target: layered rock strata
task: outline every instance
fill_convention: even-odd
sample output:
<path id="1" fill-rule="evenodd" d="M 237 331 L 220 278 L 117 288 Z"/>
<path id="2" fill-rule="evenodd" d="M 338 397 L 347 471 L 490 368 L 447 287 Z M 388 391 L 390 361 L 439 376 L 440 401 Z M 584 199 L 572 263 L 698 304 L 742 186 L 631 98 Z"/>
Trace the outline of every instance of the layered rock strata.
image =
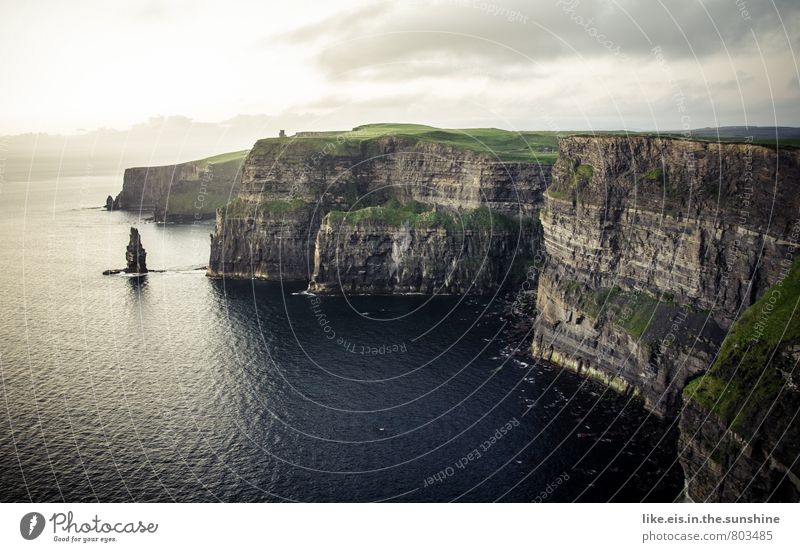
<path id="1" fill-rule="evenodd" d="M 472 289 L 480 293 L 502 281 L 494 279 L 515 256 L 531 249 L 531 234 L 518 232 L 516 237 L 478 239 L 485 228 L 463 228 L 419 220 L 423 211 L 449 212 L 454 219 L 472 219 L 484 211 L 495 214 L 495 219 L 530 225 L 549 181 L 550 166 L 527 162 L 502 162 L 486 154 L 435 143 L 427 143 L 392 136 L 342 143 L 335 138 L 266 139 L 256 143 L 243 166 L 241 188 L 236 200 L 218 212 L 208 272 L 210 276 L 252 277 L 270 280 L 312 280 L 314 290 L 336 292 L 336 274 L 346 274 L 346 289 L 358 292 L 401 293 L 440 289 L 468 289 L 476 274 L 476 257 L 488 255 L 486 272 Z M 341 238 L 351 245 L 344 260 L 337 250 Z M 340 213 L 336 228 L 326 216 L 333 212 Z M 338 257 L 342 262 L 337 271 L 333 265 Z M 398 220 L 397 214 L 410 216 Z M 349 223 L 360 218 L 356 226 Z"/>
<path id="2" fill-rule="evenodd" d="M 681 405 L 680 392 L 688 379 L 708 367 L 728 327 L 741 311 L 756 300 L 778 276 L 788 245 L 786 238 L 800 207 L 797 183 L 800 178 L 800 153 L 747 144 L 723 144 L 639 136 L 570 137 L 560 140 L 559 158 L 553 169 L 553 184 L 545 195 L 541 216 L 548 265 L 539 282 L 533 354 L 592 376 L 620 390 L 642 395 L 648 408 L 659 414 L 675 414 Z"/>
<path id="3" fill-rule="evenodd" d="M 680 418 L 680 458 L 686 477 L 686 491 L 690 499 L 697 501 L 747 502 L 786 501 L 797 502 L 800 498 L 800 445 L 800 390 L 798 386 L 800 355 L 800 260 L 784 259 L 785 271 L 774 285 L 753 305 L 747 309 L 731 329 L 714 363 L 705 375 L 690 382 L 683 391 L 684 406 Z M 800 239 L 800 222 L 797 222 L 793 241 Z"/>
<path id="4" fill-rule="evenodd" d="M 236 196 L 240 176 L 239 172 L 246 152 L 240 152 L 202 160 L 164 166 L 129 168 L 125 170 L 122 190 L 113 201 L 112 208 L 139 212 L 144 216 L 152 215 L 157 222 L 187 222 L 214 218 L 217 208 L 223 206 Z"/>
<path id="5" fill-rule="evenodd" d="M 495 218 L 503 217 L 502 223 L 498 220 L 490 221 L 491 211 L 475 210 L 462 217 L 461 213 L 445 214 L 436 221 L 435 210 L 423 214 L 428 220 L 411 217 L 394 223 L 383 220 L 348 221 L 346 213 L 332 212 L 325 217 L 316 237 L 313 277 L 308 289 L 317 293 L 376 294 L 399 293 L 439 294 L 444 293 L 485 293 L 509 283 L 518 281 L 531 257 L 536 237 L 530 219 L 509 219 L 495 213 Z M 486 217 L 482 225 L 474 221 L 481 214 Z"/>

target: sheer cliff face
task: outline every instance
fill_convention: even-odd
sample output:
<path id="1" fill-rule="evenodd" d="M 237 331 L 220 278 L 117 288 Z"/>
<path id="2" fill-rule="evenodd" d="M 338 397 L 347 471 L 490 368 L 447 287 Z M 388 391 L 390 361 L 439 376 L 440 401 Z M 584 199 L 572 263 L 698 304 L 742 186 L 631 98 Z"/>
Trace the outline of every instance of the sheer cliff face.
<path id="1" fill-rule="evenodd" d="M 800 206 L 796 183 L 800 180 L 798 152 L 777 152 L 769 148 L 745 144 L 721 144 L 643 137 L 573 137 L 561 139 L 559 159 L 553 169 L 553 186 L 546 192 L 541 217 L 548 265 L 539 283 L 533 352 L 555 362 L 592 375 L 619 389 L 642 395 L 649 408 L 660 414 L 673 414 L 680 405 L 680 392 L 687 378 L 707 368 L 726 330 L 739 312 L 753 302 L 776 279 L 787 244 L 785 238 Z"/>
<path id="2" fill-rule="evenodd" d="M 504 163 L 483 154 L 437 144 L 413 142 L 391 137 L 361 141 L 337 141 L 335 136 L 327 140 L 266 139 L 255 144 L 243 167 L 241 189 L 236 200 L 218 213 L 216 230 L 212 240 L 209 276 L 253 277 L 271 280 L 312 280 L 314 289 L 322 292 L 429 293 L 436 289 L 469 289 L 475 274 L 476 256 L 490 256 L 474 290 L 482 292 L 500 282 L 492 278 L 513 263 L 514 252 L 512 238 L 482 240 L 444 227 L 432 219 L 429 226 L 417 224 L 403 228 L 403 221 L 382 220 L 373 216 L 352 228 L 345 217 L 392 202 L 401 205 L 418 203 L 457 214 L 488 209 L 498 217 L 525 220 L 529 227 L 549 181 L 550 167 L 531 163 Z M 339 213 L 346 225 L 322 223 L 330 212 Z M 337 274 L 347 274 L 347 288 L 338 287 Z M 521 237 L 520 247 L 530 249 L 531 239 L 527 234 Z M 344 243 L 346 255 L 340 255 Z"/>
<path id="3" fill-rule="evenodd" d="M 786 389 L 773 414 L 767 411 L 772 405 L 764 404 L 759 426 L 753 425 L 745 430 L 731 431 L 729 423 L 719 418 L 717 414 L 691 399 L 687 401 L 680 418 L 680 460 L 684 471 L 688 498 L 697 502 L 800 502 L 800 470 L 796 467 L 797 444 L 800 433 L 800 424 L 791 418 L 800 406 L 796 389 Z"/>
<path id="4" fill-rule="evenodd" d="M 732 326 L 712 366 L 703 376 L 690 382 L 683 391 L 684 406 L 680 419 L 680 458 L 686 477 L 686 489 L 690 498 L 697 501 L 800 501 L 800 467 L 797 462 L 800 439 L 800 392 L 797 383 L 800 354 L 800 257 L 794 257 L 798 251 L 791 248 L 782 263 L 784 268 L 778 280 Z M 800 219 L 789 234 L 789 241 L 796 243 L 800 240 Z"/>
<path id="5" fill-rule="evenodd" d="M 151 213 L 156 221 L 190 222 L 214 217 L 216 209 L 226 204 L 237 192 L 236 186 L 240 179 L 239 171 L 244 157 L 228 161 L 214 162 L 203 160 L 165 166 L 129 168 L 125 170 L 122 190 L 114 201 L 114 208 L 119 209 L 140 211 L 144 214 Z"/>
<path id="6" fill-rule="evenodd" d="M 329 207 L 333 206 L 357 209 L 378 203 L 385 197 L 471 209 L 483 206 L 506 214 L 531 213 L 549 183 L 550 166 L 533 163 L 502 162 L 489 155 L 435 143 L 422 143 L 395 137 L 380 138 L 359 142 L 352 140 L 340 141 L 333 137 L 328 140 L 318 139 L 313 141 L 268 139 L 257 142 L 243 166 L 241 198 L 253 201 L 300 199 Z"/>
<path id="7" fill-rule="evenodd" d="M 452 230 L 439 225 L 364 223 L 352 223 L 327 215 L 317 235 L 314 263 L 314 272 L 309 290 L 319 293 L 372 294 L 401 293 L 439 294 L 444 293 L 486 293 L 506 283 L 517 281 L 524 272 L 526 263 L 533 254 L 534 234 L 530 224 L 523 221 L 518 228 L 474 228 L 466 230 Z"/>

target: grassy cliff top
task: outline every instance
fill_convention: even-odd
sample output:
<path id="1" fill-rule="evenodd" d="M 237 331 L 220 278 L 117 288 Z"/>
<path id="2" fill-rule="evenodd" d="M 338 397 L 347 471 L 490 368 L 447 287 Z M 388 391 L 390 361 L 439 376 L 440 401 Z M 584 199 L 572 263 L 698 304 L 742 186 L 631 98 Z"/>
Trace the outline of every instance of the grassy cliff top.
<path id="1" fill-rule="evenodd" d="M 224 153 L 205 158 L 165 165 L 151 166 L 133 167 L 133 169 L 143 169 L 163 167 L 174 167 L 180 165 L 192 164 L 204 166 L 211 165 L 224 165 L 229 163 L 233 164 L 235 162 L 237 165 L 243 161 L 251 150 L 247 149 L 233 152 Z"/>
<path id="2" fill-rule="evenodd" d="M 485 154 L 500 161 L 536 162 L 550 164 L 556 159 L 558 144 L 558 133 L 543 131 L 531 132 L 518 132 L 492 128 L 452 129 L 443 129 L 425 125 L 411 124 L 379 123 L 359 126 L 349 131 L 337 132 L 302 133 L 298 136 L 279 138 L 270 138 L 259 140 L 256 147 L 269 147 L 279 144 L 294 147 L 300 147 L 309 151 L 323 152 L 327 155 L 354 155 L 360 153 L 360 144 L 388 137 L 395 137 L 417 143 L 438 144 Z"/>
<path id="3" fill-rule="evenodd" d="M 451 233 L 459 233 L 463 231 L 476 231 L 497 233 L 508 232 L 530 231 L 531 218 L 515 218 L 491 210 L 487 207 L 481 207 L 459 211 L 447 209 L 437 209 L 432 205 L 414 201 L 403 203 L 393 199 L 382 205 L 372 206 L 347 212 L 333 210 L 327 216 L 328 223 L 334 226 L 344 225 L 353 226 L 400 226 L 404 224 L 415 227 L 426 228 L 441 228 Z"/>
<path id="4" fill-rule="evenodd" d="M 358 126 L 348 131 L 300 132 L 295 135 L 282 138 L 266 138 L 258 141 L 254 149 L 267 151 L 276 147 L 289 147 L 312 155 L 317 154 L 328 156 L 359 156 L 362 152 L 362 143 L 367 145 L 376 140 L 389 137 L 394 137 L 421 144 L 439 144 L 484 154 L 496 160 L 511 162 L 554 163 L 557 156 L 559 138 L 569 136 L 598 137 L 656 137 L 673 140 L 686 140 L 682 135 L 672 132 L 663 133 L 622 131 L 570 132 L 540 131 L 512 131 L 494 128 L 448 129 L 419 124 L 397 123 L 377 123 Z M 705 142 L 745 143 L 744 136 L 738 137 L 733 135 L 716 138 L 711 135 L 698 135 L 691 136 L 690 141 Z M 751 142 L 756 145 L 775 146 L 775 140 L 759 136 Z M 780 145 L 789 147 L 800 144 L 800 139 L 782 139 Z"/>
<path id="5" fill-rule="evenodd" d="M 210 164 L 221 164 L 233 161 L 241 161 L 246 157 L 250 150 L 246 149 L 247 150 L 242 150 L 233 152 L 225 153 L 206 158 L 198 161 L 203 162 Z"/>
<path id="6" fill-rule="evenodd" d="M 791 355 L 786 353 L 786 348 L 800 343 L 800 258 L 794 260 L 788 275 L 781 281 L 773 285 L 758 301 L 748 308 L 731 328 L 714 363 L 705 375 L 690 382 L 684 390 L 684 399 L 693 400 L 708 410 L 714 412 L 734 430 L 765 411 L 778 397 L 780 392 L 786 399 L 793 392 L 785 386 L 786 380 L 781 372 L 791 373 L 794 368 Z"/>
<path id="7" fill-rule="evenodd" d="M 665 132 L 643 131 L 623 131 L 602 130 L 593 132 L 570 132 L 561 134 L 565 137 L 600 138 L 656 138 L 664 140 L 669 140 L 689 142 L 697 142 L 715 144 L 740 144 L 792 150 L 800 148 L 800 138 L 790 137 L 779 138 L 762 136 L 755 136 L 748 140 L 747 135 L 716 135 L 708 133 L 693 132 L 688 136 L 678 132 L 670 131 Z"/>

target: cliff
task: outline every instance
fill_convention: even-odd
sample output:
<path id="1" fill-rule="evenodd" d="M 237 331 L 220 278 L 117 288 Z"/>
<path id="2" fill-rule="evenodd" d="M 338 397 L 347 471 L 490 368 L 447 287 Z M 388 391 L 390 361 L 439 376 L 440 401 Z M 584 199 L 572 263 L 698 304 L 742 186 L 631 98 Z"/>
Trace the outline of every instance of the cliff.
<path id="1" fill-rule="evenodd" d="M 507 283 L 519 280 L 533 254 L 533 245 L 538 242 L 531 218 L 512 218 L 484 208 L 459 211 L 436 208 L 430 209 L 423 204 L 416 204 L 417 209 L 409 208 L 375 207 L 351 212 L 333 211 L 326 215 L 318 232 L 315 245 L 314 270 L 309 290 L 318 293 L 378 294 L 399 293 L 486 293 Z"/>
<path id="2" fill-rule="evenodd" d="M 687 479 L 686 489 L 690 499 L 697 501 L 754 502 L 800 500 L 800 467 L 797 463 L 800 438 L 800 396 L 797 367 L 800 360 L 800 258 L 792 262 L 788 256 L 784 261 L 784 272 L 776 283 L 733 325 L 713 365 L 706 374 L 690 382 L 683 391 L 684 406 L 680 419 L 680 459 Z M 800 221 L 792 234 L 795 242 L 800 238 Z"/>
<path id="3" fill-rule="evenodd" d="M 560 139 L 558 159 L 549 158 L 550 146 L 542 142 L 526 153 L 527 137 L 490 129 L 472 131 L 478 145 L 464 139 L 464 133 L 414 126 L 372 125 L 344 133 L 324 133 L 259 141 L 244 161 L 237 198 L 217 212 L 208 275 L 308 281 L 312 292 L 359 294 L 426 293 L 486 293 L 521 278 L 534 257 L 546 260 L 537 264 L 532 354 L 643 399 L 645 406 L 659 416 L 680 417 L 681 462 L 686 473 L 688 496 L 696 500 L 797 500 L 797 388 L 794 370 L 800 355 L 796 310 L 798 263 L 789 271 L 800 234 L 800 150 L 636 135 L 571 136 Z"/>
<path id="4" fill-rule="evenodd" d="M 641 395 L 649 409 L 661 415 L 674 415 L 681 404 L 680 393 L 687 379 L 709 367 L 726 331 L 739 312 L 759 298 L 778 277 L 789 244 L 786 238 L 800 211 L 797 183 L 800 178 L 800 152 L 745 144 L 725 144 L 641 136 L 573 136 L 560 140 L 559 158 L 553 168 L 553 182 L 544 197 L 541 219 L 548 264 L 539 281 L 533 354 L 599 379 L 619 390 Z"/>
<path id="5" fill-rule="evenodd" d="M 125 170 L 122 190 L 113 201 L 113 209 L 134 210 L 151 214 L 156 221 L 190 222 L 214 217 L 217 208 L 225 205 L 236 194 L 240 168 L 247 152 L 241 151 L 189 162 L 166 166 L 129 168 Z"/>
<path id="6" fill-rule="evenodd" d="M 406 124 L 401 131 L 376 124 L 346 133 L 260 140 L 244 162 L 240 192 L 234 201 L 218 212 L 208 271 L 209 276 L 243 277 L 309 281 L 313 290 L 328 293 L 351 291 L 358 293 L 429 293 L 439 289 L 484 292 L 503 282 L 495 277 L 514 263 L 515 255 L 526 256 L 533 246 L 532 232 L 528 232 L 549 181 L 550 166 L 507 150 L 471 146 L 459 133 Z M 493 130 L 487 135 L 510 140 L 517 147 L 513 133 Z M 484 233 L 495 224 L 504 237 L 490 237 Z M 339 288 L 337 275 L 345 275 L 347 289 Z M 515 234 L 508 229 L 515 221 L 517 230 Z M 478 262 L 487 253 L 488 263 Z M 468 223 L 462 228 L 456 220 Z M 478 276 L 476 285 L 469 284 Z"/>

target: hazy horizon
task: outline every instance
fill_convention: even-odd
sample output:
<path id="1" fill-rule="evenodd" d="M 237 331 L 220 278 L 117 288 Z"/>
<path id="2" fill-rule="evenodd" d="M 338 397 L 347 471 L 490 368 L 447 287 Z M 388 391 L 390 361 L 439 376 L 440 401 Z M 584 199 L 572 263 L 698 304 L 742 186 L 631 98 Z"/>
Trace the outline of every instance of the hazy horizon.
<path id="1" fill-rule="evenodd" d="M 0 137 L 0 161 L 5 165 L 3 175 L 7 178 L 26 178 L 31 171 L 58 171 L 64 174 L 77 172 L 82 174 L 120 172 L 128 167 L 166 165 L 200 159 L 222 153 L 250 149 L 257 140 L 277 136 L 280 129 L 290 135 L 302 131 L 347 131 L 359 125 L 393 122 L 398 123 L 429 124 L 423 121 L 367 121 L 328 126 L 319 123 L 310 117 L 299 117 L 295 119 L 240 115 L 226 121 L 214 122 L 199 122 L 183 116 L 154 117 L 125 129 L 100 128 L 68 134 L 26 133 Z M 582 129 L 507 128 L 504 130 L 554 132 L 567 134 L 571 132 L 681 132 L 681 129 Z M 750 125 L 750 128 L 773 129 L 774 126 Z M 800 126 L 778 125 L 800 130 Z M 721 127 L 739 127 L 744 125 L 721 125 Z M 465 130 L 478 127 L 459 127 Z"/>
<path id="2" fill-rule="evenodd" d="M 250 118 L 267 136 L 284 127 L 287 131 L 347 128 L 371 122 L 415 122 L 449 128 L 495 127 L 513 130 L 673 130 L 734 125 L 781 126 L 800 125 L 800 81 L 795 51 L 800 43 L 800 4 L 779 0 L 766 7 L 722 0 L 646 5 L 626 0 L 554 0 L 533 5 L 520 0 L 501 2 L 454 0 L 397 3 L 351 0 L 334 6 L 308 0 L 281 6 L 241 0 L 221 11 L 213 2 L 158 2 L 139 0 L 111 8 L 97 0 L 70 3 L 46 2 L 48 17 L 42 18 L 42 3 L 0 2 L 0 39 L 7 85 L 0 90 L 0 135 L 43 133 L 71 136 L 83 129 L 129 129 L 155 118 L 188 118 L 200 126 Z"/>

